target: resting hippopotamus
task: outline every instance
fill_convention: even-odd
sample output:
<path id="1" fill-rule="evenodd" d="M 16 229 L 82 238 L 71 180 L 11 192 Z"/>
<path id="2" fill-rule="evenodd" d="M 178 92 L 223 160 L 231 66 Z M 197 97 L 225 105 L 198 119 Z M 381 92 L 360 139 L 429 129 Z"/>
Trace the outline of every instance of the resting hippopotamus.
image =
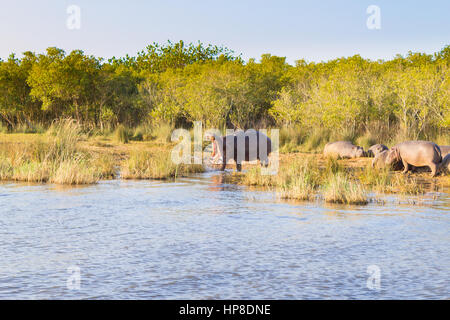
<path id="1" fill-rule="evenodd" d="M 368 149 L 367 154 L 369 156 L 374 157 L 378 154 L 384 151 L 388 150 L 388 147 L 382 144 L 376 144 L 374 145 L 373 145 Z"/>
<path id="2" fill-rule="evenodd" d="M 395 146 L 390 149 L 386 158 L 386 164 L 390 165 L 398 161 L 402 161 L 404 168 L 403 173 L 409 172 L 410 166 L 420 167 L 427 166 L 431 169 L 431 176 L 433 177 L 436 175 L 439 165 L 442 160 L 441 151 L 438 145 L 432 142 L 426 141 L 406 141 Z"/>
<path id="3" fill-rule="evenodd" d="M 439 172 L 444 173 L 450 173 L 450 153 L 443 158 L 439 166 Z"/>
<path id="4" fill-rule="evenodd" d="M 332 142 L 325 145 L 324 150 L 324 156 L 326 157 L 351 158 L 364 157 L 366 153 L 362 147 L 353 145 L 350 141 L 339 141 L 335 142 Z"/>
<path id="5" fill-rule="evenodd" d="M 252 130 L 248 130 L 245 132 L 238 132 L 234 134 L 225 136 L 219 139 L 218 138 L 220 152 L 222 159 L 222 164 L 221 171 L 225 170 L 226 164 L 229 159 L 235 159 L 237 172 L 242 170 L 242 161 L 247 161 L 260 160 L 261 164 L 265 166 L 269 165 L 269 156 L 272 150 L 271 141 L 266 135 L 258 131 Z"/>
<path id="6" fill-rule="evenodd" d="M 446 157 L 449 153 L 450 155 L 450 146 L 439 146 L 441 150 L 441 152 L 442 158 Z"/>

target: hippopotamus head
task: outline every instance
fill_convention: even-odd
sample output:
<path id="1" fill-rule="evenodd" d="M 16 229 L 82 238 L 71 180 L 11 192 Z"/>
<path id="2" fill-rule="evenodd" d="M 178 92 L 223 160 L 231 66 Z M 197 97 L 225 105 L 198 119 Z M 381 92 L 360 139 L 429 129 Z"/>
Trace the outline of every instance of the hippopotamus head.
<path id="1" fill-rule="evenodd" d="M 355 151 L 354 149 L 355 155 L 355 157 L 365 157 L 366 155 L 366 153 L 363 148 L 359 146 L 356 146 L 354 147 Z"/>
<path id="2" fill-rule="evenodd" d="M 388 149 L 385 145 L 379 144 L 375 144 L 370 147 L 367 152 L 368 156 L 374 157 L 378 154 Z"/>
<path id="3" fill-rule="evenodd" d="M 385 162 L 388 165 L 392 165 L 396 163 L 401 161 L 401 159 L 399 149 L 398 147 L 392 147 L 388 152 Z"/>

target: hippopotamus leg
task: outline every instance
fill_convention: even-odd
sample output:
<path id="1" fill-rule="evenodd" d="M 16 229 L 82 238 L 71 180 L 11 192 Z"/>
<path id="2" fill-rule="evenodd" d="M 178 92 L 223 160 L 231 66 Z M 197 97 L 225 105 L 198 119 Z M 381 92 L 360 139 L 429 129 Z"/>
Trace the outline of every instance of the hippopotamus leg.
<path id="1" fill-rule="evenodd" d="M 402 173 L 405 174 L 409 171 L 410 168 L 409 165 L 404 158 L 403 160 L 402 158 L 403 167 L 404 165 L 404 171 L 403 169 Z"/>
<path id="2" fill-rule="evenodd" d="M 260 159 L 260 164 L 265 167 L 267 168 L 269 164 L 269 162 L 268 158 L 263 158 L 265 159 Z"/>
<path id="3" fill-rule="evenodd" d="M 430 163 L 429 167 L 430 167 L 432 174 L 431 172 L 431 177 L 435 177 L 437 173 L 438 167 L 438 165 L 434 163 Z"/>

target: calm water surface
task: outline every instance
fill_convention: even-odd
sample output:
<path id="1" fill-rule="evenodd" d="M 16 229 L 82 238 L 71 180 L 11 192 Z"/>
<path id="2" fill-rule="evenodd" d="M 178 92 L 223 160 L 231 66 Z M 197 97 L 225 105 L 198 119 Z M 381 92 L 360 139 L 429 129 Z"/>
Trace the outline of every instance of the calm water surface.
<path id="1" fill-rule="evenodd" d="M 51 185 L 0 184 L 0 299 L 43 299 L 111 299 L 332 299 L 430 298 L 435 299 L 450 299 L 450 195 L 446 193 L 429 194 L 426 199 L 386 197 L 386 205 L 372 204 L 365 206 L 329 206 L 322 203 L 294 203 L 279 201 L 273 192 L 250 190 L 244 187 L 223 184 L 219 173 L 210 172 L 173 182 L 143 181 L 106 181 L 93 186 L 74 188 L 63 188 Z M 380 290 L 367 288 L 367 267 L 375 264 L 380 271 Z M 80 271 L 80 288 L 69 289 L 67 283 L 71 285 L 69 267 L 78 267 Z"/>

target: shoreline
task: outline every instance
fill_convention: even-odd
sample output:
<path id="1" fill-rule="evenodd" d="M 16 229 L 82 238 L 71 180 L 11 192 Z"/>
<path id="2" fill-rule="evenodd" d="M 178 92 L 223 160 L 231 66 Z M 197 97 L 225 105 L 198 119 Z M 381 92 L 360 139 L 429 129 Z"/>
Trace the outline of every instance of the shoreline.
<path id="1" fill-rule="evenodd" d="M 317 197 L 324 198 L 329 202 L 348 204 L 367 204 L 378 200 L 368 194 L 421 195 L 431 192 L 440 192 L 450 194 L 450 175 L 440 175 L 431 179 L 429 172 L 408 173 L 404 175 L 400 172 L 370 169 L 372 158 L 341 159 L 332 161 L 317 153 L 291 152 L 287 153 L 279 153 L 279 169 L 277 174 L 269 177 L 260 175 L 259 164 L 243 163 L 243 173 L 236 172 L 234 163 L 227 163 L 227 171 L 222 182 L 255 187 L 268 187 L 279 194 L 281 198 L 312 201 Z M 170 151 L 175 144 L 159 141 L 132 141 L 121 143 L 109 137 L 97 136 L 93 137 L 79 137 L 74 146 L 76 152 L 84 154 L 87 161 L 83 168 L 75 167 L 71 177 L 62 179 L 48 177 L 37 179 L 29 178 L 30 174 L 10 179 L 0 176 L 0 181 L 13 183 L 22 182 L 36 182 L 40 184 L 52 183 L 67 186 L 96 184 L 100 181 L 115 180 L 164 180 L 169 181 L 195 173 L 205 172 L 207 165 L 173 165 L 170 160 Z M 45 134 L 0 134 L 0 150 L 21 150 L 47 143 L 50 138 Z M 78 177 L 78 170 L 89 170 L 96 173 L 85 181 Z M 41 162 L 27 170 L 40 171 Z M 0 154 L 0 169 L 6 154 Z"/>

